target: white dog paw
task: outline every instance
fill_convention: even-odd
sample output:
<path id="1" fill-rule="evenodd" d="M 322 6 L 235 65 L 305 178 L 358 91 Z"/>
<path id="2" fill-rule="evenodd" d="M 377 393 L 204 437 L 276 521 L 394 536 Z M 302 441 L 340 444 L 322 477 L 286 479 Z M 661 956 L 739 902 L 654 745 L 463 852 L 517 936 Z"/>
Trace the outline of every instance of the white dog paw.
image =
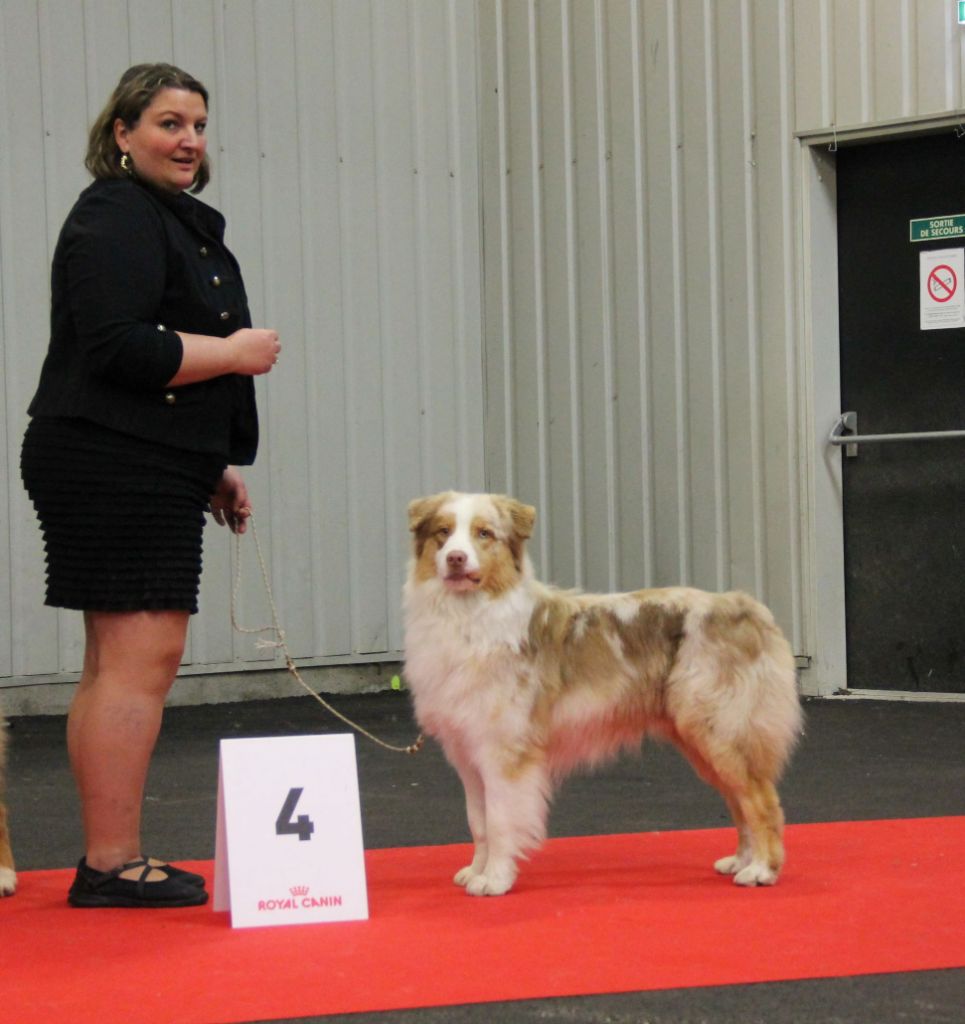
<path id="1" fill-rule="evenodd" d="M 734 883 L 738 885 L 747 886 L 773 885 L 777 882 L 778 874 L 765 863 L 753 861 L 734 875 Z"/>
<path id="2" fill-rule="evenodd" d="M 497 896 L 502 895 L 509 891 L 512 885 L 512 881 L 495 881 L 489 878 L 485 875 L 477 875 L 472 878 L 466 886 L 466 890 L 470 895 L 477 896 Z"/>
<path id="3" fill-rule="evenodd" d="M 514 867 L 501 871 L 488 869 L 484 872 L 475 874 L 471 877 L 466 885 L 466 892 L 474 896 L 496 896 L 503 895 L 511 889 L 515 881 L 517 872 Z"/>
<path id="4" fill-rule="evenodd" d="M 13 895 L 16 890 L 17 884 L 17 877 L 15 871 L 9 868 L 3 867 L 0 870 L 0 897 Z"/>
<path id="5" fill-rule="evenodd" d="M 714 865 L 715 870 L 720 874 L 729 875 L 735 875 L 747 866 L 748 859 L 736 854 L 730 856 L 724 857 L 717 860 Z"/>
<path id="6" fill-rule="evenodd" d="M 469 883 L 477 874 L 471 865 L 467 865 L 458 871 L 453 878 L 454 883 L 465 888 Z"/>

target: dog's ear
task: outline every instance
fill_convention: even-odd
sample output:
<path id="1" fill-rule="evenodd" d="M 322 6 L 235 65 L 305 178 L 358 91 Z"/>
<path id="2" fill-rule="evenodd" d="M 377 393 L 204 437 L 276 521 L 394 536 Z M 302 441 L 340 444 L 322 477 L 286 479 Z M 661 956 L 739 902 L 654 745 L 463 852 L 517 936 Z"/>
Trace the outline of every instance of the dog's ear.
<path id="1" fill-rule="evenodd" d="M 416 534 L 424 524 L 436 513 L 443 502 L 450 496 L 447 492 L 430 496 L 414 499 L 408 504 L 408 514 L 409 530 Z"/>
<path id="2" fill-rule="evenodd" d="M 536 515 L 536 511 L 534 507 L 507 496 L 500 496 L 495 499 L 501 517 L 505 523 L 507 519 L 511 532 L 507 540 L 517 571 L 523 571 L 525 542 L 532 536 Z"/>
<path id="3" fill-rule="evenodd" d="M 528 540 L 532 535 L 536 517 L 536 510 L 533 506 L 527 505 L 511 497 L 502 496 L 499 500 L 503 512 L 508 516 L 515 537 L 521 541 Z"/>

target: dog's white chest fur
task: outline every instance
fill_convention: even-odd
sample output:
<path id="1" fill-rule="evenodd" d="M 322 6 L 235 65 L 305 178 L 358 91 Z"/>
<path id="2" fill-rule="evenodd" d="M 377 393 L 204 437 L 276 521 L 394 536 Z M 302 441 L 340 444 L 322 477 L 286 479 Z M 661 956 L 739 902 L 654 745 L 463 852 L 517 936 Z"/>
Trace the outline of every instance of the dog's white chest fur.
<path id="1" fill-rule="evenodd" d="M 432 580 L 419 584 L 407 582 L 404 593 L 406 677 L 414 699 L 417 715 L 425 728 L 434 734 L 455 729 L 476 735 L 495 731 L 531 703 L 532 697 L 528 666 L 522 655 L 528 641 L 528 628 L 535 599 L 523 585 L 494 600 L 483 594 L 454 595 L 447 592 L 440 581 Z"/>

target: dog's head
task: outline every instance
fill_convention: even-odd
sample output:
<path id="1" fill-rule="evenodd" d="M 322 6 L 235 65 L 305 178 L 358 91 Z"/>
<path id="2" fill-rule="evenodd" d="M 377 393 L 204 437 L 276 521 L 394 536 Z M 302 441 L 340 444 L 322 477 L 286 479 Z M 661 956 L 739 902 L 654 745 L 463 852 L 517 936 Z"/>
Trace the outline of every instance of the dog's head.
<path id="1" fill-rule="evenodd" d="M 411 501 L 409 507 L 409 527 L 413 537 L 413 562 L 411 571 L 416 581 L 439 580 L 448 591 L 463 594 L 480 592 L 497 595 L 515 586 L 523 574 L 526 565 L 525 542 L 532 534 L 536 514 L 534 508 L 507 496 L 447 492 Z"/>

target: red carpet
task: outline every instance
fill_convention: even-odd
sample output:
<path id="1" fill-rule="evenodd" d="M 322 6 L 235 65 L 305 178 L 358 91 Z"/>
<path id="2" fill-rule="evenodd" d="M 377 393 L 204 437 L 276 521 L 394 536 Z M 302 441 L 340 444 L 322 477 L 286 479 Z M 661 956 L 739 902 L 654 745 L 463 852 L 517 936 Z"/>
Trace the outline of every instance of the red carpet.
<path id="1" fill-rule="evenodd" d="M 777 888 L 744 891 L 712 872 L 711 863 L 733 845 L 730 829 L 553 840 L 525 866 L 516 890 L 502 898 L 474 900 L 449 882 L 469 848 L 456 846 L 369 851 L 366 855 L 371 920 L 362 922 L 231 930 L 227 917 L 207 907 L 165 911 L 73 910 L 64 901 L 70 871 L 25 872 L 18 895 L 0 902 L 0 1016 L 13 1024 L 54 1021 L 139 1024 L 230 1022 L 488 1001 L 965 967 L 965 817 L 790 826 L 787 834 L 788 866 Z M 197 867 L 211 876 L 212 864 L 206 861 Z"/>

